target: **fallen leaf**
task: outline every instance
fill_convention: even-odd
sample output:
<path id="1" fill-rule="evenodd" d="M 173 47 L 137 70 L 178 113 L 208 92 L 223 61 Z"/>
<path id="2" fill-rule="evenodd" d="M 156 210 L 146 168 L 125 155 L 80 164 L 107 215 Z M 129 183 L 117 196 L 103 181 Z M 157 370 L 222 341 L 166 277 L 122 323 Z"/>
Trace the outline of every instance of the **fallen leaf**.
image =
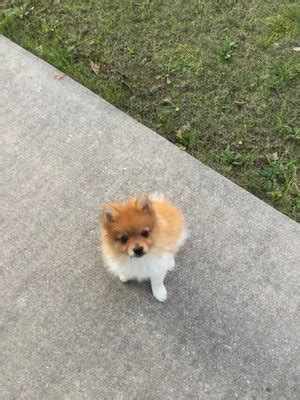
<path id="1" fill-rule="evenodd" d="M 278 160 L 278 154 L 279 153 L 275 152 L 270 155 L 270 159 L 275 161 Z"/>
<path id="2" fill-rule="evenodd" d="M 299 52 L 300 51 L 300 47 L 294 47 L 293 49 L 294 51 Z"/>
<path id="3" fill-rule="evenodd" d="M 100 66 L 100 65 L 95 63 L 91 60 L 90 63 L 90 65 L 92 69 L 96 76 L 97 75 L 98 77 Z"/>
<path id="4" fill-rule="evenodd" d="M 65 74 L 63 73 L 57 73 L 54 75 L 55 79 L 59 80 L 65 77 Z"/>
<path id="5" fill-rule="evenodd" d="M 151 61 L 152 58 L 149 56 L 144 57 L 141 61 L 141 63 L 142 65 L 146 63 L 147 62 Z"/>
<path id="6" fill-rule="evenodd" d="M 247 104 L 246 103 L 245 101 L 240 101 L 236 100 L 234 103 L 239 107 L 242 107 Z"/>

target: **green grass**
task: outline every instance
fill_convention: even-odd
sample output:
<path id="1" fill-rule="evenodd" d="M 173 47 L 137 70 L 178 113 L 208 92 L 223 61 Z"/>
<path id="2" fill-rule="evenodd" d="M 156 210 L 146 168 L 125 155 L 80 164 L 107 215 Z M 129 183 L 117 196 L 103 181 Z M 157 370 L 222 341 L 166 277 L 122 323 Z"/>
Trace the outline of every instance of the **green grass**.
<path id="1" fill-rule="evenodd" d="M 0 7 L 0 31 L 22 46 L 41 57 L 176 144 L 182 151 L 186 151 L 226 176 L 292 218 L 299 220 L 299 206 L 300 200 L 297 172 L 299 161 L 299 53 L 292 49 L 298 45 L 300 11 L 295 2 L 280 0 L 228 0 L 186 1 L 182 0 L 90 1 L 38 1 L 4 1 Z M 95 74 L 90 65 L 91 61 L 99 65 L 99 75 Z"/>

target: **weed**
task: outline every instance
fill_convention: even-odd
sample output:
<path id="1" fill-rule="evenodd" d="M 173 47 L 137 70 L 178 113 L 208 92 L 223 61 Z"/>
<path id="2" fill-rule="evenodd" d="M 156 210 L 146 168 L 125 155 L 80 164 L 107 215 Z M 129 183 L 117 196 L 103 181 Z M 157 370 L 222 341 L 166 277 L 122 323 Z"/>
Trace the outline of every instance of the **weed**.
<path id="1" fill-rule="evenodd" d="M 237 42 L 235 41 L 229 40 L 225 40 L 220 47 L 219 46 L 218 52 L 222 60 L 229 62 L 232 61 L 232 57 L 236 48 L 237 48 Z"/>
<path id="2" fill-rule="evenodd" d="M 165 98 L 167 99 L 164 99 L 163 103 L 165 107 L 164 111 L 166 114 L 170 113 L 179 112 L 180 110 L 179 106 L 174 103 L 170 98 Z"/>
<path id="3" fill-rule="evenodd" d="M 177 140 L 176 144 L 181 150 L 185 150 L 190 146 L 191 146 L 195 143 L 196 139 L 196 135 L 197 136 L 195 131 L 187 131 L 182 133 L 180 132 L 177 133 Z"/>
<path id="4" fill-rule="evenodd" d="M 11 7 L 6 9 L 3 11 L 2 20 L 0 20 L 0 29 L 5 32 L 6 27 L 13 23 L 15 19 L 19 18 L 23 18 L 24 14 L 25 14 L 25 10 L 23 6 L 18 7 L 14 5 L 14 6 Z"/>
<path id="5" fill-rule="evenodd" d="M 273 201 L 277 201 L 290 202 L 293 198 L 295 202 L 295 212 L 297 212 L 299 193 L 299 188 L 297 180 L 297 176 L 298 166 L 295 160 L 290 161 L 286 163 L 283 162 L 283 156 L 279 159 L 276 158 L 275 160 L 268 156 L 266 159 L 269 164 L 261 168 L 261 176 L 266 180 L 262 186 L 268 197 Z"/>
<path id="6" fill-rule="evenodd" d="M 265 166 L 261 168 L 261 176 L 270 181 L 274 183 L 275 182 L 278 180 L 281 170 L 281 166 L 280 162 L 276 162 L 270 165 L 266 166 Z"/>
<path id="7" fill-rule="evenodd" d="M 232 167 L 244 167 L 249 165 L 253 162 L 255 155 L 250 152 L 235 152 L 231 150 L 230 146 L 227 146 L 220 154 L 220 160 L 226 165 L 225 170 L 227 171 L 231 171 Z"/>

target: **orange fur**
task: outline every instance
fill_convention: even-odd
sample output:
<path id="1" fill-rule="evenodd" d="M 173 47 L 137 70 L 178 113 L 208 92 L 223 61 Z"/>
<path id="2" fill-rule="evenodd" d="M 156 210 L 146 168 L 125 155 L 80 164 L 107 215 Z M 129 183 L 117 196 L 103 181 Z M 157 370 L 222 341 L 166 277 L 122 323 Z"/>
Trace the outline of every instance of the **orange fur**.
<path id="1" fill-rule="evenodd" d="M 125 256 L 132 256 L 134 247 L 142 246 L 146 254 L 150 249 L 154 249 L 160 252 L 167 252 L 175 254 L 179 250 L 180 243 L 185 231 L 185 223 L 183 215 L 180 210 L 176 208 L 168 201 L 164 199 L 151 199 L 144 195 L 130 199 L 127 203 L 121 203 L 109 204 L 103 207 L 102 216 L 102 222 L 103 228 L 102 241 L 103 251 L 106 257 L 113 260 L 121 259 Z M 149 232 L 149 237 L 143 237 L 142 235 L 143 230 Z M 128 237 L 127 243 L 123 243 L 122 239 L 123 236 Z"/>

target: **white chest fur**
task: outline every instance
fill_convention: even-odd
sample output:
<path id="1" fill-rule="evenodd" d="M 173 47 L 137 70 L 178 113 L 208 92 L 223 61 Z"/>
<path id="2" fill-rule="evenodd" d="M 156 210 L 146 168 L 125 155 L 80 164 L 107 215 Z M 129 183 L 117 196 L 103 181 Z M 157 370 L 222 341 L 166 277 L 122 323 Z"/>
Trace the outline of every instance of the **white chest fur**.
<path id="1" fill-rule="evenodd" d="M 159 277 L 163 279 L 168 270 L 173 270 L 175 263 L 173 254 L 165 252 L 161 253 L 151 251 L 144 256 L 140 258 L 126 256 L 118 262 L 106 259 L 105 263 L 110 271 L 119 277 L 122 281 L 133 280 L 141 281 L 146 280 L 157 277 Z"/>

